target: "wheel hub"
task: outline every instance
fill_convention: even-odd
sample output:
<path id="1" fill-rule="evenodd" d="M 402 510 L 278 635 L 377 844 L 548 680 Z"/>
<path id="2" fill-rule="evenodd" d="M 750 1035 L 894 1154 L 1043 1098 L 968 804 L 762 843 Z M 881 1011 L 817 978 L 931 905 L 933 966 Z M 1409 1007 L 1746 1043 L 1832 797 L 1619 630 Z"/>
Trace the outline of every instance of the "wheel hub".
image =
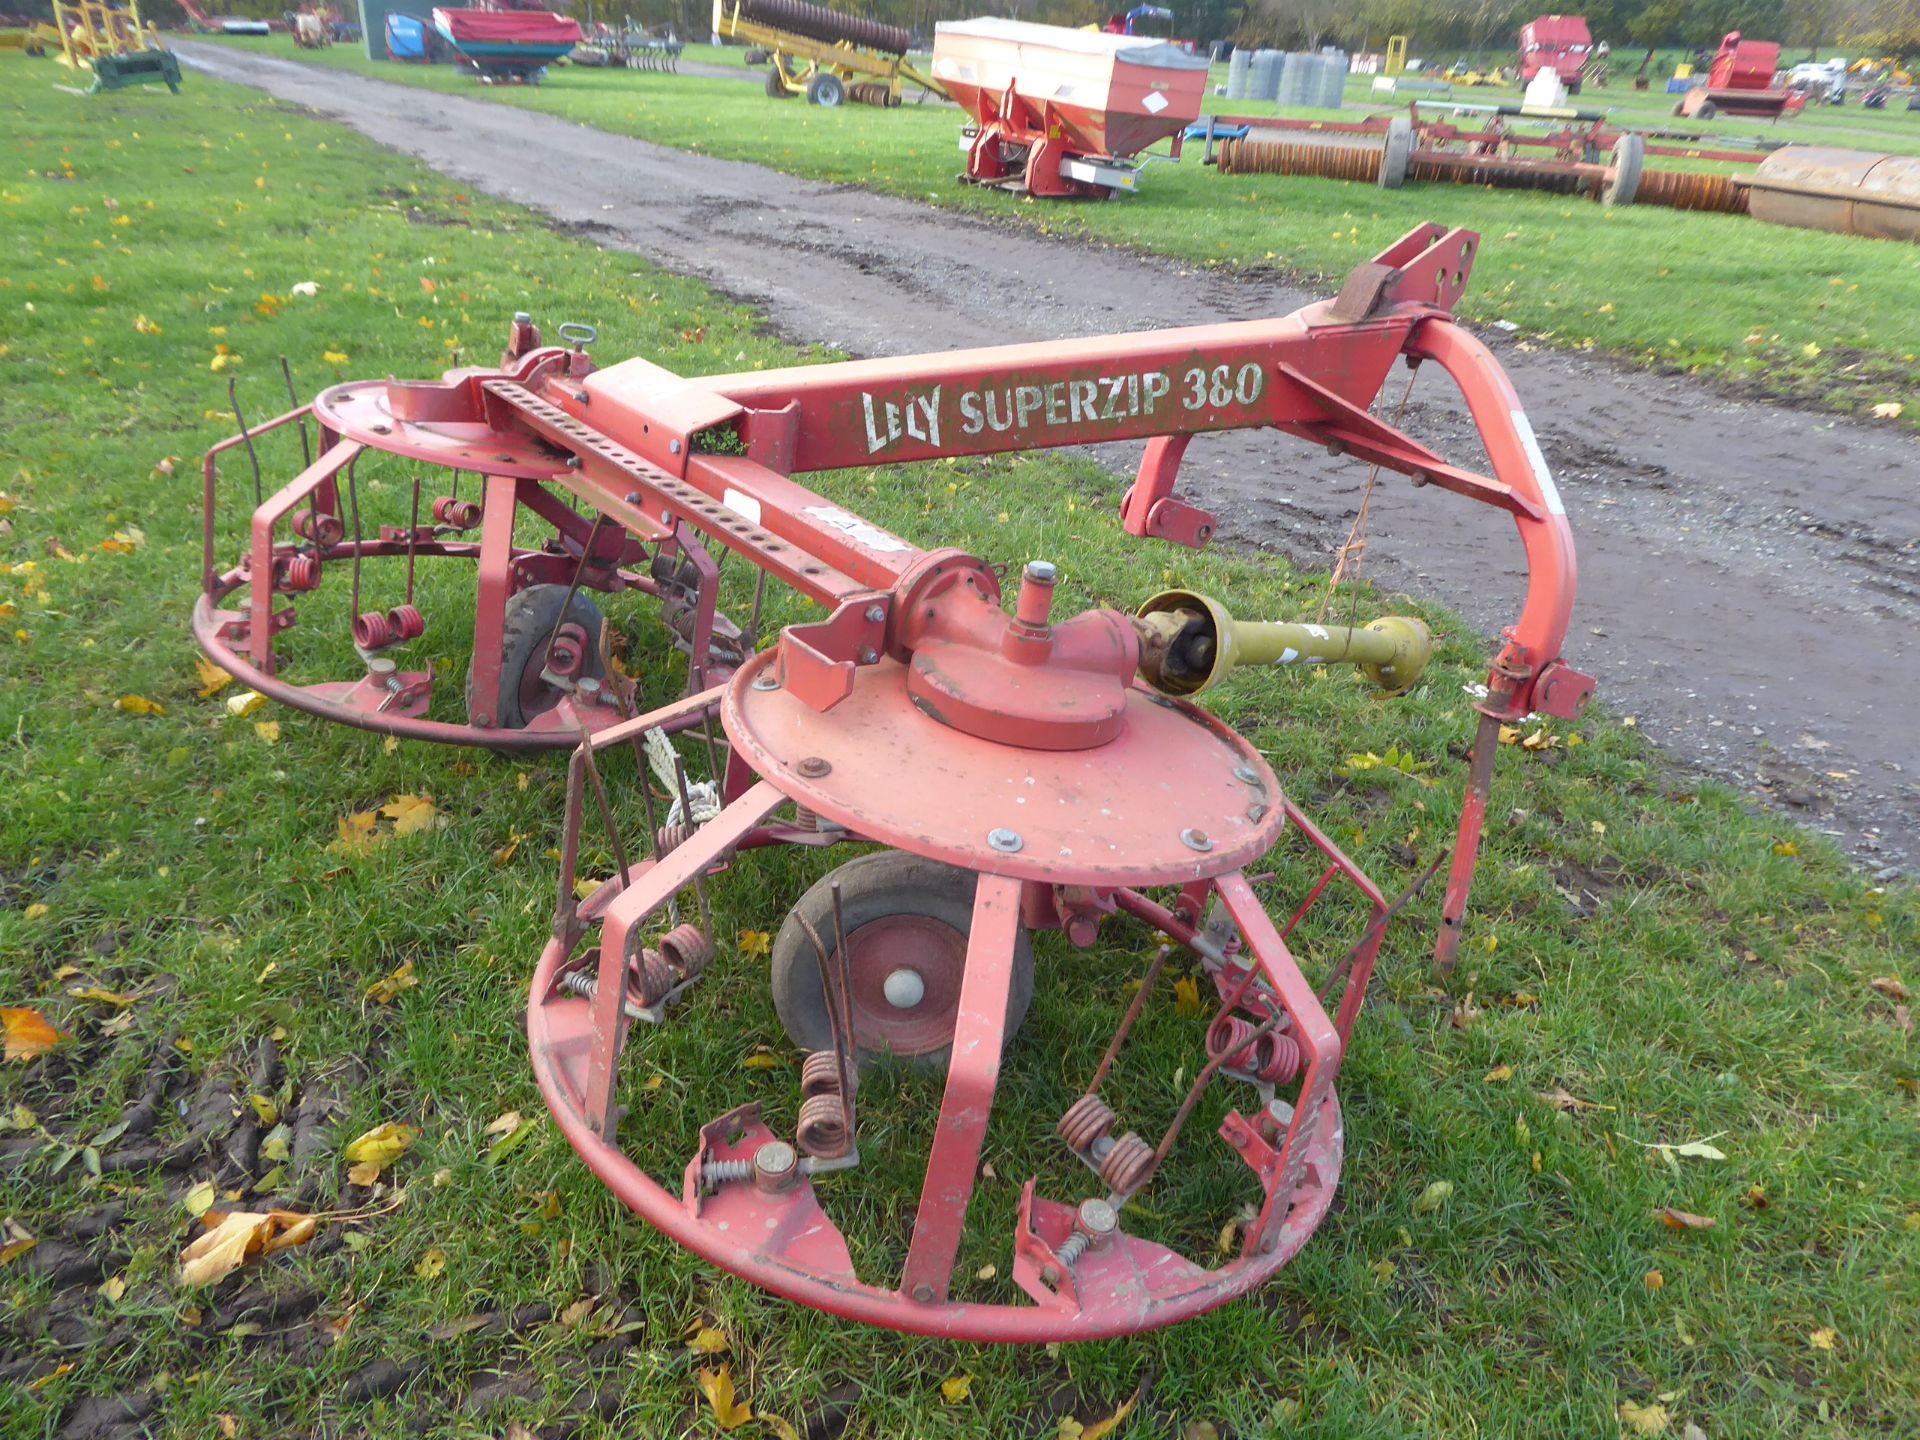
<path id="1" fill-rule="evenodd" d="M 966 936 L 941 920 L 915 913 L 880 917 L 854 929 L 846 939 L 852 981 L 855 1040 L 862 1051 L 910 1056 L 936 1051 L 951 1043 L 956 1021 L 967 946 Z"/>

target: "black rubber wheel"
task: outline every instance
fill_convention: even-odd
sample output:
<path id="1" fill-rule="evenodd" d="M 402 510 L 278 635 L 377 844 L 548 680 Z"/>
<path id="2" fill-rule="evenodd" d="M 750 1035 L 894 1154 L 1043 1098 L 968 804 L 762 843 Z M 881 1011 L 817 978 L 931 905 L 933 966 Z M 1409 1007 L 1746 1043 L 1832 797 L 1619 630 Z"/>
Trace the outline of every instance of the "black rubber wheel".
<path id="1" fill-rule="evenodd" d="M 765 84 L 766 93 L 770 98 L 781 99 L 792 98 L 793 93 L 786 86 L 779 61 L 775 59 L 770 67 Z"/>
<path id="2" fill-rule="evenodd" d="M 474 690 L 474 673 L 470 668 L 467 688 L 468 714 L 477 723 L 482 714 L 491 714 L 493 729 L 519 729 L 558 703 L 561 694 L 539 678 L 546 664 L 549 645 L 567 595 L 567 586 L 551 584 L 531 586 L 510 597 L 505 608 L 499 694 L 491 705 Z M 567 608 L 567 619 L 581 628 L 590 641 L 575 678 L 605 679 L 604 643 L 605 617 L 586 594 L 576 592 Z"/>
<path id="3" fill-rule="evenodd" d="M 820 72 L 813 77 L 808 86 L 807 97 L 809 103 L 824 108 L 835 108 L 842 104 L 846 93 L 845 86 L 840 77 L 829 72 Z"/>
<path id="4" fill-rule="evenodd" d="M 930 1071 L 944 1070 L 950 1053 L 977 880 L 976 874 L 895 850 L 866 855 L 842 865 L 811 887 L 783 924 L 771 951 L 771 986 L 776 1010 L 792 1043 L 807 1052 L 831 1048 L 831 1027 L 821 982 L 818 957 L 798 918 L 803 915 L 828 947 L 834 944 L 831 886 L 839 882 L 853 984 L 854 1036 L 860 1063 L 890 1052 Z M 1005 1030 L 1009 1038 L 1019 1029 L 1032 998 L 1034 979 L 1032 945 L 1023 926 L 1016 933 Z M 901 979 L 912 1002 L 902 1005 Z"/>
<path id="5" fill-rule="evenodd" d="M 1695 118 L 1702 120 L 1710 120 L 1716 117 L 1718 113 L 1718 107 L 1714 102 L 1708 101 L 1702 104 L 1695 113 Z"/>

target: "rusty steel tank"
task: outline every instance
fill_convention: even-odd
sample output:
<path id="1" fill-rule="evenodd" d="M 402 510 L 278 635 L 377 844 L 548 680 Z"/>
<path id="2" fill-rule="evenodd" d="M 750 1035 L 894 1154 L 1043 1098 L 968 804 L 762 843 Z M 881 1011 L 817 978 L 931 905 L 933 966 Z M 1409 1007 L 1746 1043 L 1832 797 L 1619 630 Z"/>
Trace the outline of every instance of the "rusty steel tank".
<path id="1" fill-rule="evenodd" d="M 1807 146 L 1790 146 L 1770 154 L 1749 180 L 1751 214 L 1767 222 L 1844 234 L 1920 243 L 1920 157 Z"/>

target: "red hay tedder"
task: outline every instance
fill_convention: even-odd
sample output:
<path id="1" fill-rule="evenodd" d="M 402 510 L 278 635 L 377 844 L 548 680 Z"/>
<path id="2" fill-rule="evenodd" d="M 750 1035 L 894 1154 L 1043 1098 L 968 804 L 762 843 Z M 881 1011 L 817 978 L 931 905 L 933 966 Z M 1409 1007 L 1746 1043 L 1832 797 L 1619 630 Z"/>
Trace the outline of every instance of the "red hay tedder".
<path id="1" fill-rule="evenodd" d="M 545 347 L 523 319 L 498 369 L 454 370 L 440 383 L 342 384 L 274 423 L 317 423 L 318 458 L 255 511 L 247 560 L 225 573 L 211 565 L 213 469 L 208 463 L 209 566 L 196 629 L 214 659 L 280 699 L 375 730 L 508 746 L 573 741 L 555 925 L 532 980 L 527 1024 L 535 1073 L 562 1131 L 594 1171 L 651 1223 L 711 1262 L 793 1300 L 881 1326 L 951 1338 L 1036 1343 L 1138 1332 L 1198 1314 L 1256 1287 L 1294 1255 L 1328 1214 L 1345 1140 L 1335 1079 L 1395 906 L 1294 804 L 1260 750 L 1190 700 L 1238 665 L 1347 661 L 1389 693 L 1417 683 L 1430 644 L 1419 622 L 1388 617 L 1363 627 L 1237 623 L 1206 597 L 1170 590 L 1139 608 L 1054 615 L 1055 567 L 1028 562 L 1009 612 L 997 568 L 958 549 L 922 550 L 798 483 L 802 473 L 1118 440 L 1148 442 L 1122 516 L 1128 533 L 1203 547 L 1214 521 L 1172 493 L 1186 444 L 1201 432 L 1267 426 L 1504 511 L 1515 521 L 1530 569 L 1526 600 L 1490 671 L 1439 930 L 1442 959 L 1456 947 L 1502 724 L 1537 710 L 1571 716 L 1592 686 L 1559 658 L 1575 594 L 1574 544 L 1556 489 L 1513 390 L 1490 353 L 1451 319 L 1478 237 L 1426 225 L 1356 271 L 1338 297 L 1274 320 L 688 380 L 640 359 L 596 369 L 582 347 Z M 1163 938 L 1137 993 L 1056 1120 L 1068 1181 L 1026 1181 L 1000 1254 L 1028 1304 L 956 1297 L 954 1275 L 1007 1049 L 1034 989 L 1032 931 L 1055 930 L 1084 950 L 1142 923 Z M 648 1109 L 638 1074 L 717 968 L 709 889 L 757 848 L 868 846 L 801 896 L 771 948 L 773 1003 L 804 1060 L 790 1105 L 741 1104 L 645 1146 L 672 1159 L 658 1180 L 633 1157 Z M 418 621 L 368 612 L 355 623 L 365 678 L 299 689 L 277 677 L 274 647 L 293 624 L 279 597 L 317 585 L 319 570 L 432 554 L 478 561 L 480 602 L 467 724 L 424 719 L 429 674 L 390 661 Z M 882 1225 L 858 1189 L 862 1067 L 890 1052 L 945 1073 L 911 1232 L 853 1249 L 840 1224 Z M 1258 1191 L 1235 1256 L 1213 1269 L 1123 1225 L 1123 1206 L 1202 1147 L 1180 1135 L 1201 1098 L 1231 1089 L 1214 1153 Z M 1217 998 L 1193 1024 L 1183 1100 L 1155 1143 L 1121 1123 L 1110 1079 L 1171 956 L 1183 949 Z M 659 597 L 693 669 L 685 696 L 638 715 L 581 595 L 625 588 Z M 1494 474 L 1459 469 L 1369 411 L 1390 368 L 1435 363 L 1462 389 Z M 355 512 L 354 462 L 376 450 L 485 477 L 477 500 L 436 502 L 433 523 L 364 531 Z M 826 609 L 824 619 L 789 626 L 764 650 L 716 617 L 711 544 Z M 673 805 L 663 820 L 641 770 L 646 833 L 624 837 L 602 760 L 629 746 L 656 763 Z M 1362 918 L 1350 947 L 1301 969 L 1302 918 L 1335 896 Z M 1270 851 L 1308 857 L 1312 888 L 1271 917 L 1252 871 Z M 614 878 L 576 900 L 588 816 L 603 829 Z M 664 733 L 705 730 L 706 799 Z M 868 1164 L 899 1165 L 895 1139 L 869 1146 Z M 537 549 L 515 537 L 536 518 L 554 531 Z"/>

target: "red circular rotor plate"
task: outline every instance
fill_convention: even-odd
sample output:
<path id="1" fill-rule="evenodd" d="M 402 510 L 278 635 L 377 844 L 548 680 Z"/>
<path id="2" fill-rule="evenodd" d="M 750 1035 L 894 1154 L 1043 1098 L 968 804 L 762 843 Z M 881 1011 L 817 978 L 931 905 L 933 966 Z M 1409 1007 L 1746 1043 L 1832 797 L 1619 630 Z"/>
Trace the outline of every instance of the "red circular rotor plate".
<path id="1" fill-rule="evenodd" d="M 388 407 L 386 381 L 361 381 L 330 387 L 316 398 L 312 411 L 319 421 L 345 437 L 378 449 L 439 466 L 518 478 L 551 479 L 565 462 L 531 434 L 497 431 L 483 424 L 447 421 L 413 422 L 397 419 Z"/>
<path id="2" fill-rule="evenodd" d="M 1267 763 L 1248 742 L 1203 710 L 1135 688 L 1127 693 L 1124 728 L 1108 745 L 1073 751 L 1026 750 L 973 737 L 943 725 L 916 709 L 906 691 L 906 667 L 890 660 L 858 668 L 852 694 L 828 712 L 816 712 L 785 689 L 755 690 L 751 681 L 777 662 L 776 646 L 738 672 L 723 701 L 723 727 L 755 769 L 800 803 L 865 837 L 970 870 L 1060 884 L 1175 885 L 1241 868 L 1272 848 L 1284 824 L 1279 785 Z M 1003 829 L 1021 837 L 1017 851 L 995 847 L 988 836 Z M 828 762 L 827 774 L 811 778 L 798 767 L 801 760 Z M 1189 830 L 1205 836 L 1209 849 L 1197 849 L 1182 837 Z M 1252 772 L 1252 783 L 1235 776 L 1236 767 Z"/>

